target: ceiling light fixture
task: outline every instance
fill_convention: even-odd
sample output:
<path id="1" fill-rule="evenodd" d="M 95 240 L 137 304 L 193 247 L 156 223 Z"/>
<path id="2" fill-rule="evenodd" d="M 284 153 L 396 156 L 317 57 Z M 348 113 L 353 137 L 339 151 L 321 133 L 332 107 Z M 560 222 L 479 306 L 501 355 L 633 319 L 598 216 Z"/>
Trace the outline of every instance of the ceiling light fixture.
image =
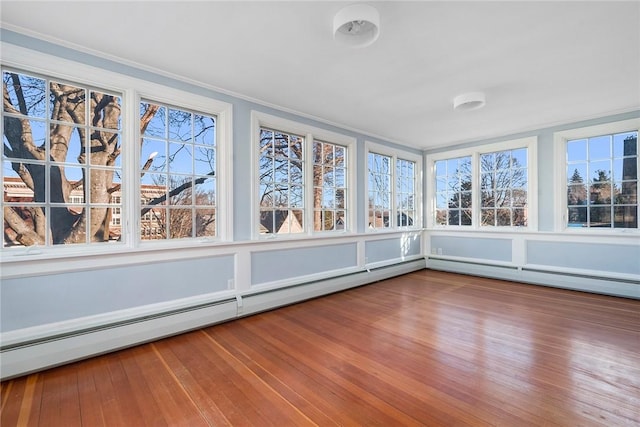
<path id="1" fill-rule="evenodd" d="M 477 109 L 481 108 L 486 104 L 486 100 L 484 92 L 472 92 L 459 95 L 454 98 L 453 105 L 453 109 L 463 111 L 468 111 Z"/>
<path id="2" fill-rule="evenodd" d="M 334 17 L 333 26 L 334 39 L 339 42 L 352 47 L 365 47 L 373 43 L 379 37 L 379 12 L 372 6 L 360 3 L 348 6 L 340 10 Z"/>

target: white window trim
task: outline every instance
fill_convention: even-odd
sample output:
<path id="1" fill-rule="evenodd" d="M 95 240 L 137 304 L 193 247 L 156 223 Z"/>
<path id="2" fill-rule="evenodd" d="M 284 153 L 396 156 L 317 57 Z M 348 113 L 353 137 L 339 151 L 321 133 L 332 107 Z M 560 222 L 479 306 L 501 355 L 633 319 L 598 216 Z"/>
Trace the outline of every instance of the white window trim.
<path id="1" fill-rule="evenodd" d="M 640 233 L 640 228 L 635 229 L 625 228 L 596 229 L 594 228 L 567 228 L 567 175 L 566 171 L 567 167 L 566 150 L 567 141 L 571 140 L 587 138 L 602 135 L 618 133 L 628 131 L 638 131 L 640 135 L 640 118 L 631 119 L 572 129 L 554 133 L 554 199 L 555 208 L 554 211 L 554 230 L 556 232 L 599 235 L 603 234 Z M 640 170 L 640 154 L 638 157 L 638 170 Z"/>
<path id="2" fill-rule="evenodd" d="M 494 143 L 430 154 L 426 156 L 427 172 L 427 185 L 428 197 L 426 198 L 427 228 L 434 230 L 450 230 L 496 232 L 527 232 L 538 231 L 538 185 L 537 148 L 538 140 L 537 136 L 527 137 Z M 480 155 L 500 151 L 519 149 L 520 148 L 527 148 L 527 172 L 528 176 L 527 189 L 527 227 L 481 227 L 480 222 L 480 204 L 481 200 L 480 183 Z M 471 156 L 472 180 L 472 226 L 437 225 L 435 221 L 436 199 L 435 161 L 464 157 Z"/>
<path id="3" fill-rule="evenodd" d="M 370 233 L 374 233 L 397 232 L 403 230 L 414 230 L 422 228 L 423 209 L 422 208 L 424 200 L 422 186 L 423 179 L 422 166 L 423 158 L 422 156 L 369 141 L 365 141 L 364 159 L 365 171 L 366 175 L 364 193 L 364 211 L 362 220 L 365 225 L 365 232 Z M 366 226 L 368 223 L 368 200 L 369 196 L 368 161 L 369 153 L 384 155 L 392 158 L 392 174 L 393 180 L 391 188 L 391 203 L 392 213 L 391 218 L 397 218 L 396 193 L 396 162 L 398 158 L 415 162 L 415 191 L 416 199 L 414 202 L 416 212 L 413 225 L 399 227 L 394 223 L 393 227 L 381 229 L 373 229 Z"/>
<path id="4" fill-rule="evenodd" d="M 269 114 L 258 111 L 251 110 L 252 160 L 251 176 L 252 184 L 251 210 L 252 226 L 252 240 L 276 239 L 281 240 L 315 237 L 328 237 L 353 233 L 355 229 L 355 180 L 356 160 L 355 152 L 356 138 Z M 264 127 L 299 135 L 305 137 L 304 156 L 305 167 L 304 172 L 304 217 L 303 232 L 284 235 L 271 234 L 267 235 L 261 235 L 258 228 L 259 218 L 259 207 L 257 202 L 259 195 L 259 185 L 258 181 L 260 129 Z M 346 180 L 347 186 L 347 227 L 341 231 L 314 231 L 312 226 L 313 220 L 313 199 L 312 194 L 313 170 L 312 166 L 313 160 L 312 151 L 314 138 L 323 142 L 345 146 L 347 153 L 347 175 Z"/>
<path id="5" fill-rule="evenodd" d="M 205 243 L 227 242 L 232 240 L 233 221 L 232 176 L 232 104 L 96 67 L 10 44 L 1 41 L 2 65 L 29 73 L 36 73 L 47 77 L 67 80 L 83 85 L 87 85 L 122 94 L 124 108 L 122 112 L 122 138 L 126 141 L 139 141 L 139 103 L 141 98 L 147 98 L 216 116 L 217 134 L 217 170 L 223 170 L 224 174 L 217 176 L 217 198 L 216 202 L 218 229 L 216 238 L 193 238 L 148 242 L 141 242 L 136 231 L 139 222 L 140 202 L 137 190 L 140 184 L 139 167 L 140 150 L 132 149 L 122 160 L 122 174 L 130 178 L 123 181 L 122 213 L 127 213 L 122 216 L 123 243 L 107 244 L 58 245 L 54 247 L 32 247 L 8 250 L 0 248 L 5 263 L 11 261 L 10 253 L 23 260 L 25 256 L 41 259 L 71 256 L 115 253 L 124 248 L 128 250 L 186 248 Z"/>

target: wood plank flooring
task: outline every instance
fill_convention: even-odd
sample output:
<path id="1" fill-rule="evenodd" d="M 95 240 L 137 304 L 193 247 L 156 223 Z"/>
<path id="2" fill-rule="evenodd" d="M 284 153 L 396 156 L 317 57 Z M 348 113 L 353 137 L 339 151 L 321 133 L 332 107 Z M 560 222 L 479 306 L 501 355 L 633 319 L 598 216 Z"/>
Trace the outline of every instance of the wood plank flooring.
<path id="1" fill-rule="evenodd" d="M 18 426 L 406 426 L 640 426 L 640 301 L 425 270 L 418 272 L 50 370 L 1 383 L 1 427 Z"/>

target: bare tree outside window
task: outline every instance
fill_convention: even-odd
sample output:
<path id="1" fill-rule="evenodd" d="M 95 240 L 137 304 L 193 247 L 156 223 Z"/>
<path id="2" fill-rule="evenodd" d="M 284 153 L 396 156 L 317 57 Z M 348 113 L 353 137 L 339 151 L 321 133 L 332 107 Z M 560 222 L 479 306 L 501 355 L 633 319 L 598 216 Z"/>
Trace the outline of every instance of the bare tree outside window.
<path id="1" fill-rule="evenodd" d="M 521 148 L 490 153 L 480 154 L 481 226 L 499 226 L 522 227 L 527 226 L 527 190 L 528 186 L 527 149 Z"/>
<path id="2" fill-rule="evenodd" d="M 444 160 L 435 162 L 436 187 L 436 223 L 440 225 L 467 226 L 472 226 L 472 187 L 471 156 Z"/>
<path id="3" fill-rule="evenodd" d="M 259 178 L 260 234 L 289 234 L 302 233 L 304 229 L 304 137 L 267 128 L 260 128 L 259 162 Z"/>
<path id="4" fill-rule="evenodd" d="M 316 140 L 313 145 L 313 173 L 314 231 L 333 231 L 344 230 L 346 226 L 347 214 L 346 200 L 347 192 L 346 178 L 347 174 L 346 163 L 346 157 L 347 149 L 343 146 Z"/>

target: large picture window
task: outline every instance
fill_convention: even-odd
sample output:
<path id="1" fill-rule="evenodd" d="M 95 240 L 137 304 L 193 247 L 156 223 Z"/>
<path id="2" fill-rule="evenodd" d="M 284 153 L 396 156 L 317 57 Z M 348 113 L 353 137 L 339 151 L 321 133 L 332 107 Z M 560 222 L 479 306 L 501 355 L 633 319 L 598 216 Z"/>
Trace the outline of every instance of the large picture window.
<path id="1" fill-rule="evenodd" d="M 103 89 L 11 70 L 3 70 L 4 107 L 2 112 L 3 128 L 3 222 L 4 226 L 3 246 L 46 246 L 113 242 L 120 239 L 120 228 L 117 221 L 120 212 L 120 196 L 121 191 L 122 163 L 127 147 L 123 145 L 121 112 L 122 108 L 122 95 Z"/>

